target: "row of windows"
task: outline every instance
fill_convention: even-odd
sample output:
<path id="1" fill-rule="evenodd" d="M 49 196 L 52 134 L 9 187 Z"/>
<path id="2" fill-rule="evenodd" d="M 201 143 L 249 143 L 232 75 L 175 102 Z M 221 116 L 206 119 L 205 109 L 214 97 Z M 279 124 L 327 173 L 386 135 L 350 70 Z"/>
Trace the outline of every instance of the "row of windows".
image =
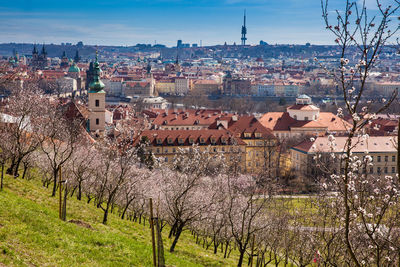
<path id="1" fill-rule="evenodd" d="M 392 174 L 396 173 L 396 167 L 392 166 L 391 169 L 388 167 L 376 167 L 376 170 L 374 167 L 370 167 L 369 169 L 369 173 L 372 174 L 377 173 L 375 174 L 380 174 L 384 173 L 385 174 L 389 174 L 389 171 L 390 169 Z M 364 167 L 362 171 L 363 173 L 367 173 L 367 169 Z M 344 172 L 344 168 L 342 168 L 341 171 L 342 175 Z"/>
<path id="2" fill-rule="evenodd" d="M 231 147 L 230 149 L 226 149 L 225 147 L 221 147 L 219 150 L 217 147 L 212 147 L 210 151 L 213 152 L 237 152 L 242 152 L 242 149 L 240 148 L 239 147 L 239 151 L 236 148 Z M 161 153 L 176 153 L 177 151 L 177 149 L 176 148 L 172 148 L 170 151 L 169 148 L 163 148 L 165 149 L 157 148 L 156 148 L 151 151 L 158 154 Z M 190 151 L 192 151 L 192 149 L 190 146 Z"/>
<path id="3" fill-rule="evenodd" d="M 382 157 L 381 156 L 377 156 L 377 162 L 381 162 L 382 161 Z M 384 156 L 384 162 L 388 162 L 389 160 L 389 156 Z M 392 158 L 391 161 L 394 162 L 396 161 L 396 156 L 394 155 L 390 158 Z M 374 156 L 371 156 L 372 160 L 374 160 Z"/>

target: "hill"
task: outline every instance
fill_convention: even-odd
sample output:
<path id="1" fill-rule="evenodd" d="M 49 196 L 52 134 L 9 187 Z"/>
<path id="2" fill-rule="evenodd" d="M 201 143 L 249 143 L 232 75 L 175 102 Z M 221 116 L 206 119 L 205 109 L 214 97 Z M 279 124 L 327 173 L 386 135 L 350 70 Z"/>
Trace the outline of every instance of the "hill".
<path id="1" fill-rule="evenodd" d="M 50 191 L 42 186 L 35 180 L 28 181 L 5 176 L 5 188 L 0 193 L 0 265 L 11 266 L 152 266 L 151 239 L 149 226 L 122 219 L 111 213 L 108 225 L 101 224 L 102 216 L 102 211 L 84 201 L 79 201 L 74 198 L 68 198 L 67 222 L 61 221 L 58 217 L 58 199 L 50 197 Z M 214 255 L 211 250 L 207 250 L 196 244 L 189 231 L 184 233 L 174 253 L 169 253 L 167 249 L 171 242 L 167 237 L 168 229 L 163 229 L 166 262 L 166 266 L 236 266 L 236 256 L 224 260 L 222 254 Z"/>

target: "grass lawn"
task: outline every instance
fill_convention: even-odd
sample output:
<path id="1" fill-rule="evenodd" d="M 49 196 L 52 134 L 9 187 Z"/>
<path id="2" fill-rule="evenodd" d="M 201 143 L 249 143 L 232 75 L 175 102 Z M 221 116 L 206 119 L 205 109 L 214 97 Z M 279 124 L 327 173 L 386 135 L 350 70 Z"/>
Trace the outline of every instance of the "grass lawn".
<path id="1" fill-rule="evenodd" d="M 58 198 L 52 198 L 50 190 L 43 188 L 36 180 L 26 181 L 5 176 L 5 189 L 0 192 L 0 266 L 132 266 L 152 266 L 151 239 L 149 226 L 119 219 L 115 214 L 110 214 L 108 225 L 101 224 L 102 218 L 102 211 L 83 201 L 78 201 L 74 198 L 68 200 L 67 220 L 78 220 L 90 224 L 91 229 L 72 223 L 62 221 L 58 219 Z M 237 255 L 234 250 L 229 259 L 224 259 L 220 252 L 215 256 L 211 250 L 206 250 L 196 244 L 188 231 L 183 233 L 174 253 L 167 252 L 172 240 L 167 239 L 168 229 L 164 229 L 163 233 L 166 262 L 166 266 L 235 266 L 237 262 Z"/>

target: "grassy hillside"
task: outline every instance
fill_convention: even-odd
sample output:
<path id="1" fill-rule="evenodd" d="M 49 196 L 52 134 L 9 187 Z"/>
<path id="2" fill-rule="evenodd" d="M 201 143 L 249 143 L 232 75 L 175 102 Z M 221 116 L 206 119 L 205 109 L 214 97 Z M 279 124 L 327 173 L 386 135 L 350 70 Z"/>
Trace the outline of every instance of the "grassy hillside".
<path id="1" fill-rule="evenodd" d="M 42 187 L 35 181 L 27 181 L 6 176 L 4 190 L 0 192 L 0 266 L 121 266 L 151 266 L 152 262 L 150 229 L 140 224 L 120 219 L 111 213 L 107 227 L 100 223 L 102 218 L 102 211 L 83 201 L 68 199 L 67 220 L 78 220 L 89 224 L 91 228 L 68 222 L 64 222 L 58 219 L 58 205 L 57 198 L 50 197 L 50 191 Z M 237 263 L 235 257 L 224 260 L 221 254 L 214 255 L 211 250 L 207 251 L 195 243 L 189 232 L 185 232 L 178 243 L 176 251 L 172 254 L 167 251 L 171 241 L 166 237 L 168 228 L 163 233 L 167 266 L 233 266 Z"/>

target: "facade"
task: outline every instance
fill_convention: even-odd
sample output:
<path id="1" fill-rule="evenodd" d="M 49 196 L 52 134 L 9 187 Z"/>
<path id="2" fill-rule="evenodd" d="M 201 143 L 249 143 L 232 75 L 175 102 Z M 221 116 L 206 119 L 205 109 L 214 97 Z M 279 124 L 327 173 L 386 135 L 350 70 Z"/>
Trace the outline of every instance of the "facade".
<path id="1" fill-rule="evenodd" d="M 277 138 L 273 135 L 272 131 L 264 127 L 254 116 L 250 115 L 240 116 L 235 115 L 231 116 L 226 116 L 218 119 L 208 128 L 227 129 L 235 137 L 242 140 L 246 145 L 246 164 L 245 168 L 246 172 L 253 173 L 259 172 L 265 170 L 271 175 L 280 175 L 276 172 L 275 167 L 278 167 L 276 150 L 278 145 Z"/>
<path id="2" fill-rule="evenodd" d="M 335 145 L 332 147 L 328 137 L 318 137 L 313 141 L 309 140 L 305 141 L 290 149 L 291 153 L 292 167 L 297 173 L 305 175 L 315 175 L 319 170 L 315 167 L 317 164 L 313 156 L 321 155 L 321 158 L 317 161 L 321 161 L 327 165 L 330 172 L 336 174 L 343 173 L 344 170 L 340 162 L 340 157 L 344 152 L 347 137 L 335 137 Z M 378 136 L 374 137 L 370 137 L 366 140 L 354 137 L 351 144 L 355 144 L 352 155 L 357 156 L 361 159 L 368 155 L 372 157 L 373 166 L 366 166 L 359 172 L 375 175 L 395 175 L 397 172 L 397 150 L 391 137 L 387 136 Z M 336 156 L 332 159 L 332 152 Z"/>
<path id="3" fill-rule="evenodd" d="M 232 136 L 230 132 L 226 130 L 208 129 L 203 130 L 147 130 L 142 132 L 139 137 L 136 138 L 134 145 L 138 144 L 145 136 L 149 143 L 147 151 L 152 153 L 156 157 L 167 163 L 172 163 L 179 149 L 192 149 L 194 145 L 198 145 L 201 152 L 202 151 L 209 151 L 211 157 L 222 153 L 227 163 L 238 162 L 240 171 L 244 169 L 245 155 L 245 148 L 246 144 L 241 140 Z"/>
<path id="4" fill-rule="evenodd" d="M 175 80 L 175 94 L 182 95 L 186 95 L 188 93 L 189 89 L 189 80 L 187 78 L 183 77 L 176 77 Z"/>
<path id="5" fill-rule="evenodd" d="M 221 86 L 219 83 L 214 80 L 195 80 L 192 85 L 191 95 L 209 95 L 213 93 L 219 93 L 221 90 Z"/>
<path id="6" fill-rule="evenodd" d="M 225 95 L 230 95 L 228 96 L 237 95 L 250 95 L 251 93 L 251 81 L 246 79 L 233 79 L 231 75 L 229 73 L 228 75 L 224 77 L 223 84 L 223 91 Z"/>
<path id="7" fill-rule="evenodd" d="M 317 135 L 322 136 L 328 133 L 338 135 L 345 135 L 350 125 L 349 123 L 330 112 L 320 112 L 319 108 L 312 104 L 311 98 L 305 95 L 301 95 L 296 100 L 296 104 L 288 107 L 286 112 L 268 112 L 261 117 L 260 121 L 263 126 L 273 131 L 274 135 L 281 139 L 304 135 Z"/>
<path id="8" fill-rule="evenodd" d="M 105 129 L 105 98 L 106 94 L 104 90 L 104 85 L 100 78 L 100 74 L 101 72 L 97 58 L 96 54 L 96 59 L 93 65 L 93 81 L 89 84 L 88 99 L 88 106 L 90 114 L 89 117 L 89 130 L 92 132 L 97 132 L 103 133 Z"/>
<path id="9" fill-rule="evenodd" d="M 150 97 L 154 95 L 154 83 L 153 79 L 144 79 L 146 80 L 136 81 L 127 81 L 123 83 L 123 93 L 125 96 L 129 96 L 134 97 L 132 96 Z"/>

